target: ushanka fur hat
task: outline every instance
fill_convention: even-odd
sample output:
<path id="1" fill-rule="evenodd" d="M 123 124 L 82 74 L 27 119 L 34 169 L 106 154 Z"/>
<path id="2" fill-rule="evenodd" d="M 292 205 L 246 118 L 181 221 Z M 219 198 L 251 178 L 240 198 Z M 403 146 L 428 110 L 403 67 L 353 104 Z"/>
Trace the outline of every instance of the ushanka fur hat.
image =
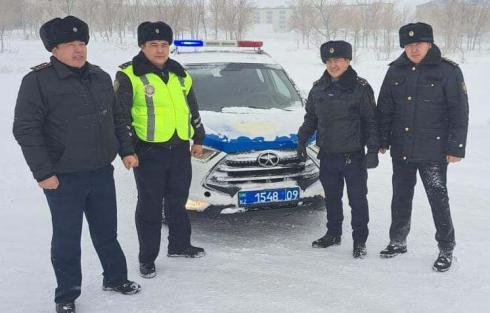
<path id="1" fill-rule="evenodd" d="M 155 40 L 162 40 L 167 41 L 170 45 L 173 41 L 173 32 L 170 26 L 163 22 L 160 21 L 156 22 L 144 22 L 139 25 L 137 30 L 138 36 L 138 45 L 140 46 L 148 41 Z"/>
<path id="2" fill-rule="evenodd" d="M 81 41 L 88 45 L 90 36 L 89 35 L 89 27 L 85 22 L 74 16 L 67 16 L 64 18 L 55 18 L 43 24 L 40 29 L 40 37 L 46 49 L 51 52 L 58 44 L 76 41 Z"/>
<path id="3" fill-rule="evenodd" d="M 425 42 L 434 43 L 433 32 L 431 25 L 425 23 L 419 22 L 417 23 L 413 23 L 407 24 L 401 27 L 399 31 L 400 48 L 404 48 L 405 45 L 418 42 Z"/>
<path id="4" fill-rule="evenodd" d="M 345 41 L 340 40 L 338 41 L 330 41 L 326 42 L 321 45 L 320 50 L 321 58 L 323 63 L 326 63 L 328 58 L 346 58 L 352 61 L 352 48 L 351 44 Z"/>

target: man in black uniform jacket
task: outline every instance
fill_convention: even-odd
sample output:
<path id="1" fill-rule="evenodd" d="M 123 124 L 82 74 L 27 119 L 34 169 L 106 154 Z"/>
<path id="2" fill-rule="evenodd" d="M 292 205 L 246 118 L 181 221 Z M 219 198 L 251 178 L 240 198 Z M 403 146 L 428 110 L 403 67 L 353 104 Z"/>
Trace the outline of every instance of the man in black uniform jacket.
<path id="1" fill-rule="evenodd" d="M 298 134 L 298 155 L 305 161 L 307 157 L 306 146 L 310 137 L 317 131 L 316 143 L 320 150 L 319 154 L 320 162 L 320 177 L 325 193 L 325 201 L 327 213 L 327 231 L 326 235 L 312 243 L 313 247 L 324 248 L 334 245 L 339 245 L 341 241 L 343 216 L 342 199 L 345 180 L 349 199 L 349 203 L 352 209 L 353 253 L 354 258 L 362 258 L 366 253 L 366 242 L 368 235 L 368 227 L 369 215 L 367 197 L 367 168 L 375 168 L 378 163 L 378 147 L 377 130 L 375 116 L 375 102 L 373 92 L 367 81 L 359 77 L 350 64 L 352 57 L 352 48 L 350 44 L 344 41 L 330 41 L 323 44 L 320 49 L 322 61 L 326 64 L 326 70 L 321 78 L 315 82 L 309 94 L 306 104 L 306 113 L 303 124 L 300 128 Z M 367 144 L 367 156 L 364 149 Z"/>
<path id="2" fill-rule="evenodd" d="M 52 53 L 51 62 L 39 65 L 24 77 L 20 89 L 15 110 L 13 133 L 35 178 L 44 192 L 49 205 L 52 217 L 53 233 L 51 247 L 51 258 L 58 285 L 55 292 L 56 312 L 75 312 L 75 301 L 81 293 L 81 254 L 80 241 L 84 213 L 89 225 L 91 238 L 103 268 L 103 289 L 126 294 L 135 294 L 141 289 L 138 284 L 127 279 L 127 267 L 125 257 L 117 239 L 117 211 L 112 162 L 118 151 L 128 169 L 138 165 L 132 146 L 131 139 L 125 124 L 123 114 L 116 104 L 110 76 L 98 67 L 87 62 L 88 25 L 76 17 L 68 16 L 64 19 L 56 18 L 45 23 L 40 30 L 40 35 L 47 50 Z"/>
<path id="3" fill-rule="evenodd" d="M 446 183 L 448 163 L 458 163 L 465 155 L 466 141 L 468 125 L 468 100 L 462 72 L 456 63 L 442 57 L 439 49 L 434 43 L 431 25 L 423 23 L 412 23 L 399 28 L 400 45 L 405 51 L 401 56 L 391 63 L 380 91 L 377 110 L 382 154 L 390 147 L 393 166 L 393 194 L 391 206 L 392 223 L 390 229 L 390 244 L 380 253 L 381 257 L 391 257 L 407 252 L 406 241 L 410 228 L 413 195 L 418 171 L 427 194 L 436 228 L 436 237 L 440 253 L 433 266 L 435 271 L 445 271 L 450 268 L 455 240 L 454 230 L 451 217 Z"/>

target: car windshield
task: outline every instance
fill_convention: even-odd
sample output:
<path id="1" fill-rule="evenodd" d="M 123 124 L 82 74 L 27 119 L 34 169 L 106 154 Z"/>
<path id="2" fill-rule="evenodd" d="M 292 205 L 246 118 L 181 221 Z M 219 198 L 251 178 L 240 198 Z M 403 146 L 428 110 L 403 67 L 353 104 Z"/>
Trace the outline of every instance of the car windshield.
<path id="1" fill-rule="evenodd" d="M 270 109 L 274 108 L 288 110 L 301 105 L 301 99 L 297 91 L 283 69 L 278 65 L 250 63 L 208 63 L 204 64 L 187 64 L 187 68 L 192 77 L 194 90 L 198 101 L 200 110 L 221 112 L 225 109 L 227 111 L 237 108 Z"/>

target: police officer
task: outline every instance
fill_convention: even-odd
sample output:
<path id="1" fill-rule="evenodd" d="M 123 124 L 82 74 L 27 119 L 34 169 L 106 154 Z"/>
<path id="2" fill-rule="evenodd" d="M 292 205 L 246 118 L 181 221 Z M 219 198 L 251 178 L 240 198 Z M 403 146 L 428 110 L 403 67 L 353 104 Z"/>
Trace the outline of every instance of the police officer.
<path id="1" fill-rule="evenodd" d="M 381 257 L 391 257 L 407 252 L 406 239 L 410 229 L 412 202 L 417 171 L 418 171 L 427 194 L 436 228 L 436 238 L 440 252 L 433 266 L 434 270 L 445 271 L 450 268 L 452 261 L 452 254 L 455 243 L 454 229 L 451 218 L 446 184 L 448 163 L 457 163 L 465 156 L 465 152 L 468 123 L 468 100 L 462 72 L 456 63 L 441 57 L 441 51 L 434 43 L 432 27 L 424 23 L 410 23 L 399 29 L 400 45 L 405 50 L 401 56 L 391 63 L 380 91 L 377 110 L 380 130 L 381 154 L 390 148 L 393 166 L 393 194 L 391 207 L 392 219 L 390 230 L 390 244 L 380 252 Z"/>
<path id="2" fill-rule="evenodd" d="M 117 239 L 117 211 L 112 162 L 118 151 L 128 168 L 138 165 L 126 127 L 123 112 L 117 108 L 110 76 L 98 67 L 87 62 L 87 45 L 89 41 L 89 25 L 74 16 L 51 19 L 40 28 L 40 35 L 46 49 L 52 53 L 51 62 L 34 67 L 23 79 L 16 103 L 13 133 L 35 178 L 44 192 L 49 205 L 52 217 L 53 233 L 51 245 L 51 258 L 58 285 L 55 292 L 56 312 L 75 312 L 75 301 L 81 293 L 81 257 L 80 244 L 83 216 L 84 212 L 89 226 L 91 238 L 103 268 L 103 288 L 125 294 L 135 294 L 141 289 L 139 285 L 127 279 L 127 269 L 125 257 Z"/>
<path id="3" fill-rule="evenodd" d="M 306 112 L 303 123 L 298 132 L 298 153 L 301 159 L 307 160 L 306 145 L 316 130 L 316 143 L 320 150 L 319 154 L 320 164 L 320 179 L 325 192 L 325 201 L 327 213 L 327 233 L 321 238 L 313 242 L 312 246 L 318 248 L 324 248 L 341 243 L 343 215 L 342 199 L 345 180 L 352 213 L 353 258 L 362 258 L 366 253 L 366 242 L 368 235 L 368 223 L 369 217 L 367 197 L 367 168 L 375 168 L 378 163 L 378 148 L 377 130 L 375 118 L 375 102 L 372 89 L 366 80 L 358 76 L 356 72 L 350 65 L 352 58 L 352 48 L 350 44 L 344 41 L 329 41 L 321 45 L 320 51 L 322 60 L 326 65 L 326 70 L 321 78 L 315 82 L 309 94 L 306 104 Z M 367 144 L 367 156 L 364 150 Z"/>
<path id="4" fill-rule="evenodd" d="M 169 48 L 173 40 L 173 31 L 165 22 L 144 22 L 138 26 L 138 44 L 142 50 L 131 61 L 120 66 L 121 70 L 117 73 L 115 84 L 118 101 L 126 109 L 128 123 L 134 131 L 136 140 L 136 152 L 139 158 L 139 167 L 134 171 L 138 192 L 138 200 L 135 217 L 140 246 L 139 257 L 141 277 L 150 278 L 156 276 L 155 261 L 159 253 L 162 221 L 162 201 L 165 201 L 165 211 L 169 229 L 168 242 L 168 256 L 199 257 L 204 255 L 204 249 L 190 245 L 191 227 L 185 206 L 191 181 L 191 155 L 197 156 L 202 153 L 202 142 L 205 134 L 199 113 L 196 98 L 192 88 L 192 78 L 179 63 L 169 57 Z M 190 140 L 194 140 L 190 150 Z"/>

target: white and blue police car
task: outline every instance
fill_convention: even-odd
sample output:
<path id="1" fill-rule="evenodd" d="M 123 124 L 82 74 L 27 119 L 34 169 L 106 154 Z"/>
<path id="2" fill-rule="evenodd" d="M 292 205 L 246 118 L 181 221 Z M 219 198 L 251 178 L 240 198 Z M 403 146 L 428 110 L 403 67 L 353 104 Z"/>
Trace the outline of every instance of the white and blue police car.
<path id="1" fill-rule="evenodd" d="M 187 209 L 193 211 L 217 210 L 221 213 L 231 213 L 262 209 L 303 206 L 316 201 L 322 197 L 323 190 L 319 181 L 319 162 L 317 158 L 318 149 L 312 140 L 308 148 L 308 159 L 303 163 L 296 154 L 297 140 L 296 133 L 303 120 L 304 110 L 300 94 L 284 69 L 262 50 L 262 41 L 222 41 L 174 40 L 175 48 L 171 56 L 184 65 L 192 77 L 194 90 L 198 101 L 200 112 L 206 131 L 202 156 L 192 159 L 193 175 Z"/>

